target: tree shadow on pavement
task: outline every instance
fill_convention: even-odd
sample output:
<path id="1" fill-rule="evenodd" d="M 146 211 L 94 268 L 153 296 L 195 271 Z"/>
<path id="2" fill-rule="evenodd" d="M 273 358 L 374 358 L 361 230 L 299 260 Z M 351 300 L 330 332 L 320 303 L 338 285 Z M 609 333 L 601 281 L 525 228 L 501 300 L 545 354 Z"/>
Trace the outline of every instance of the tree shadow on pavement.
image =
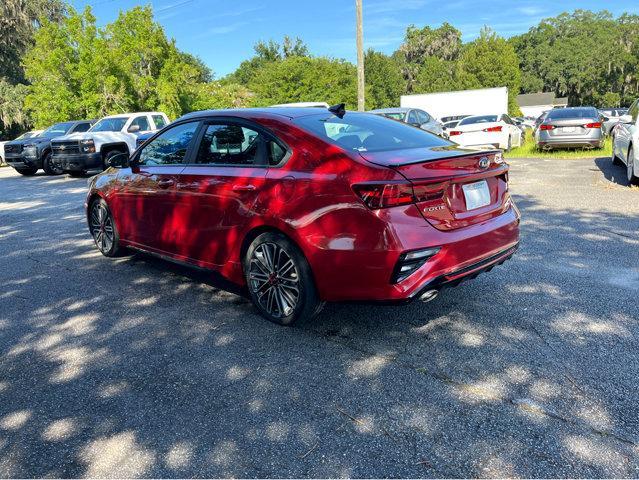
<path id="1" fill-rule="evenodd" d="M 524 186 L 515 198 L 523 216 L 521 249 L 512 260 L 471 282 L 443 292 L 435 302 L 397 307 L 330 304 L 313 324 L 284 329 L 262 320 L 238 290 L 211 276 L 137 254 L 113 260 L 100 256 L 87 233 L 82 206 L 85 180 L 16 179 L 2 177 L 0 213 L 0 476 L 241 477 L 349 477 L 606 476 L 633 477 L 639 476 L 638 322 L 636 304 L 639 282 L 636 255 L 639 238 L 639 216 L 593 209 L 548 207 L 543 192 Z M 601 191 L 612 200 L 617 192 Z"/>

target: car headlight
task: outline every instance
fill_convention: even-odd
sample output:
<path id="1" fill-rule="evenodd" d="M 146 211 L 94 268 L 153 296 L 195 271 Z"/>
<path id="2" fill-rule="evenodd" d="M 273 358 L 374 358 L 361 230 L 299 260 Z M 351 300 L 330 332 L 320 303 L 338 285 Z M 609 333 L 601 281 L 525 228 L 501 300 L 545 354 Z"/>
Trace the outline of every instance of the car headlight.
<path id="1" fill-rule="evenodd" d="M 96 151 L 94 141 L 91 139 L 87 139 L 85 140 L 81 140 L 80 143 L 80 148 L 81 152 L 86 153 L 93 153 Z"/>

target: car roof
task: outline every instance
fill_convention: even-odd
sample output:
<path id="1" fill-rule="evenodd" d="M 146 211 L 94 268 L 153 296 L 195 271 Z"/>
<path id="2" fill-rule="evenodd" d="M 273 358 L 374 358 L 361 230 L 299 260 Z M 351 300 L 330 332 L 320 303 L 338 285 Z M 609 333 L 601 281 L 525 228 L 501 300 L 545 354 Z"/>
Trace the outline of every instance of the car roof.
<path id="1" fill-rule="evenodd" d="M 404 113 L 412 109 L 413 108 L 399 107 L 395 107 L 393 108 L 387 108 L 370 110 L 369 112 L 372 113 Z"/>
<path id="2" fill-rule="evenodd" d="M 262 108 L 243 108 L 233 109 L 205 110 L 193 112 L 184 115 L 177 120 L 201 118 L 216 116 L 224 116 L 246 118 L 251 118 L 263 116 L 284 117 L 290 119 L 313 115 L 324 114 L 331 114 L 325 107 L 264 107 Z M 347 113 L 362 113 L 358 112 L 347 111 Z"/>
<path id="3" fill-rule="evenodd" d="M 128 117 L 136 115 L 166 115 L 162 112 L 158 112 L 154 111 L 152 112 L 140 112 L 124 113 L 106 116 L 101 118 L 102 119 L 115 118 L 119 118 Z"/>

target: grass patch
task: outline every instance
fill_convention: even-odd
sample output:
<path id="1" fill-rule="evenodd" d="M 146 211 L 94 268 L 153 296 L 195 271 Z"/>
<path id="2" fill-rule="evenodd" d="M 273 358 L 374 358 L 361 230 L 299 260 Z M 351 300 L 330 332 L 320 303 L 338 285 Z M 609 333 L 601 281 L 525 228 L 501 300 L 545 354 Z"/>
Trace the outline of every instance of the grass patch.
<path id="1" fill-rule="evenodd" d="M 602 148 L 598 149 L 563 149 L 547 151 L 537 150 L 534 139 L 532 135 L 532 131 L 528 130 L 526 134 L 526 143 L 520 147 L 513 148 L 510 152 L 504 152 L 505 158 L 541 158 L 564 159 L 573 159 L 599 157 L 610 157 L 612 153 L 612 142 L 610 137 L 606 137 Z"/>

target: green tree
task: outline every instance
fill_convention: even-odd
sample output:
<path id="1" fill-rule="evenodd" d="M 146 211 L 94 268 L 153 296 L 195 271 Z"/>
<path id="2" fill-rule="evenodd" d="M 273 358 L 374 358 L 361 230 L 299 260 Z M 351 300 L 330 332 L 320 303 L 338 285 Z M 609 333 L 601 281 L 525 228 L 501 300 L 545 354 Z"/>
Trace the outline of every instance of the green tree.
<path id="1" fill-rule="evenodd" d="M 307 101 L 325 101 L 331 104 L 345 102 L 349 108 L 355 108 L 357 103 L 356 68 L 348 62 L 320 57 L 314 58 L 299 56 L 292 56 L 280 61 L 270 63 L 261 68 L 249 85 L 249 89 L 255 93 L 254 106 L 266 106 L 274 104 Z"/>
<path id="2" fill-rule="evenodd" d="M 520 91 L 521 80 L 518 57 L 512 45 L 488 28 L 483 28 L 478 38 L 465 46 L 457 64 L 457 76 L 460 88 L 469 88 L 508 87 L 508 106 L 511 114 L 520 114 L 519 108 L 516 102 L 516 97 Z"/>
<path id="3" fill-rule="evenodd" d="M 365 54 L 365 79 L 367 87 L 366 105 L 367 109 L 390 107 L 399 105 L 400 97 L 405 92 L 405 83 L 398 62 L 392 57 L 370 49 Z"/>
<path id="4" fill-rule="evenodd" d="M 407 90 L 411 92 L 415 91 L 417 77 L 422 66 L 432 57 L 449 62 L 456 62 L 462 47 L 461 32 L 446 22 L 436 29 L 426 26 L 420 29 L 411 24 L 407 29 L 404 42 L 394 56 L 399 57 L 403 75 L 407 84 Z"/>
<path id="5" fill-rule="evenodd" d="M 226 83 L 234 83 L 242 85 L 249 85 L 253 80 L 261 68 L 272 63 L 284 60 L 291 57 L 309 57 L 309 52 L 308 48 L 300 38 L 293 39 L 288 36 L 284 36 L 282 43 L 278 43 L 273 40 L 257 42 L 254 46 L 255 55 L 251 58 L 243 61 L 235 71 L 227 76 L 223 81 Z"/>

